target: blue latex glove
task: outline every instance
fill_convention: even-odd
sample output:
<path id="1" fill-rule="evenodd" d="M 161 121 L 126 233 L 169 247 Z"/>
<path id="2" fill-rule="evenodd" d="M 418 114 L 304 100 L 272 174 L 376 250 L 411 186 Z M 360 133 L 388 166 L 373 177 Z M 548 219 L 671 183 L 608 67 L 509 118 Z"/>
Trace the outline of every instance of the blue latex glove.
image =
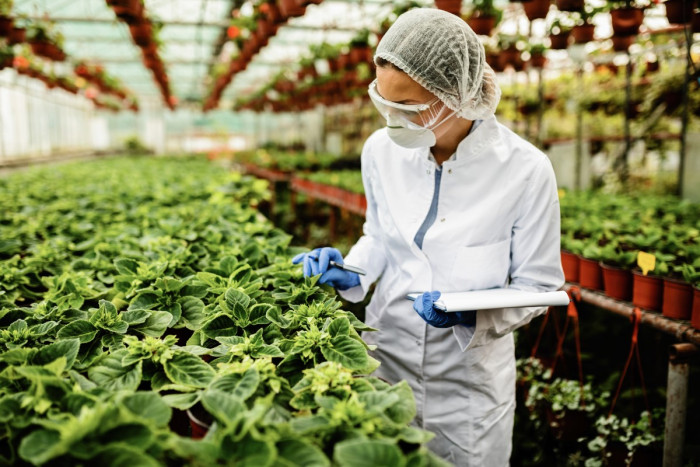
<path id="1" fill-rule="evenodd" d="M 413 304 L 414 309 L 426 323 L 434 327 L 441 328 L 447 328 L 459 324 L 467 326 L 474 326 L 476 323 L 476 311 L 472 310 L 457 312 L 444 312 L 433 307 L 434 302 L 440 298 L 440 291 L 424 292 L 421 296 L 417 297 Z"/>
<path id="2" fill-rule="evenodd" d="M 354 287 L 360 285 L 359 275 L 355 273 L 334 267 L 328 267 L 331 260 L 339 264 L 343 264 L 343 259 L 342 255 L 337 249 L 329 247 L 325 247 L 315 249 L 307 253 L 302 253 L 296 256 L 292 260 L 293 264 L 303 263 L 303 272 L 305 277 L 314 276 L 320 274 L 319 284 L 327 284 L 339 290 L 346 290 Z"/>

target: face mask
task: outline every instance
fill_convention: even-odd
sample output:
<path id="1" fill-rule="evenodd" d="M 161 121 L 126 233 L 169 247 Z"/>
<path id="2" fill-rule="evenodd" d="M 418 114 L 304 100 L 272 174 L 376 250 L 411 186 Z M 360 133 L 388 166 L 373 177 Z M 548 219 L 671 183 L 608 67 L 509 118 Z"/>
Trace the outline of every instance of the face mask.
<path id="1" fill-rule="evenodd" d="M 392 125 L 393 122 L 387 121 L 387 133 L 394 143 L 405 148 L 412 149 L 426 147 L 433 147 L 436 143 L 436 137 L 434 133 L 431 129 L 424 128 L 409 122 L 401 121 L 396 125 Z"/>

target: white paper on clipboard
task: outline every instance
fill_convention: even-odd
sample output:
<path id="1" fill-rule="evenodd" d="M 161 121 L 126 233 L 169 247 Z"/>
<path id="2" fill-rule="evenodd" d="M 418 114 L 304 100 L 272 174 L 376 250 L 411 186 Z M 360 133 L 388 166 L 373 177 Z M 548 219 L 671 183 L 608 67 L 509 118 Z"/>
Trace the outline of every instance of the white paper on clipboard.
<path id="1" fill-rule="evenodd" d="M 443 293 L 435 303 L 436 308 L 451 312 L 488 309 L 536 306 L 561 306 L 568 305 L 570 300 L 568 294 L 564 291 L 540 292 L 531 292 L 508 288 L 491 289 L 463 292 Z M 406 298 L 414 301 L 422 293 L 409 293 Z"/>

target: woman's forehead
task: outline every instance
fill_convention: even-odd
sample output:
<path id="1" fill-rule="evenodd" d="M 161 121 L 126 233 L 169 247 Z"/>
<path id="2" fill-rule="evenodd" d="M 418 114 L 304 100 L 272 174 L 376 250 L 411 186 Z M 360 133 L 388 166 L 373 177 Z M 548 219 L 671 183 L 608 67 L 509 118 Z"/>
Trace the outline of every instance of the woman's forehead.
<path id="1" fill-rule="evenodd" d="M 414 101 L 418 104 L 434 98 L 433 94 L 424 88 L 403 71 L 390 67 L 377 67 L 377 91 L 383 98 L 393 102 L 402 103 L 414 103 L 414 102 L 403 102 L 406 101 Z"/>

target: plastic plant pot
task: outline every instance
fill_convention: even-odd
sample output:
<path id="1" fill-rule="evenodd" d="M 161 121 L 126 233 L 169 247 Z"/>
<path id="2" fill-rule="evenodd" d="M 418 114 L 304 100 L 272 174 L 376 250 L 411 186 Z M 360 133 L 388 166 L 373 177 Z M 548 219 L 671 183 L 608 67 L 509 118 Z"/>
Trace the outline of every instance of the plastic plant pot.
<path id="1" fill-rule="evenodd" d="M 579 262 L 579 282 L 582 287 L 590 289 L 602 291 L 603 289 L 603 283 L 601 267 L 598 261 L 592 260 L 586 258 L 580 257 Z"/>
<path id="2" fill-rule="evenodd" d="M 655 276 L 644 276 L 641 272 L 633 271 L 633 296 L 632 301 L 633 305 L 644 309 L 653 310 L 660 310 L 662 305 L 663 293 L 663 280 Z"/>
<path id="3" fill-rule="evenodd" d="M 561 250 L 561 260 L 564 274 L 566 282 L 579 282 L 579 256 L 573 253 L 566 251 Z"/>
<path id="4" fill-rule="evenodd" d="M 693 288 L 693 305 L 692 310 L 691 325 L 696 329 L 700 329 L 700 288 Z"/>
<path id="5" fill-rule="evenodd" d="M 212 423 L 208 420 L 212 417 L 199 406 L 195 405 L 190 409 L 186 411 L 190 421 L 191 433 L 191 439 L 200 439 L 205 437 Z"/>
<path id="6" fill-rule="evenodd" d="M 666 278 L 664 280 L 663 297 L 662 314 L 669 318 L 683 320 L 690 320 L 692 316 L 693 296 L 693 289 L 687 282 Z"/>
<path id="7" fill-rule="evenodd" d="M 602 272 L 603 276 L 604 290 L 608 297 L 624 301 L 629 301 L 632 297 L 632 293 L 633 281 L 631 272 L 629 270 L 601 264 Z"/>

